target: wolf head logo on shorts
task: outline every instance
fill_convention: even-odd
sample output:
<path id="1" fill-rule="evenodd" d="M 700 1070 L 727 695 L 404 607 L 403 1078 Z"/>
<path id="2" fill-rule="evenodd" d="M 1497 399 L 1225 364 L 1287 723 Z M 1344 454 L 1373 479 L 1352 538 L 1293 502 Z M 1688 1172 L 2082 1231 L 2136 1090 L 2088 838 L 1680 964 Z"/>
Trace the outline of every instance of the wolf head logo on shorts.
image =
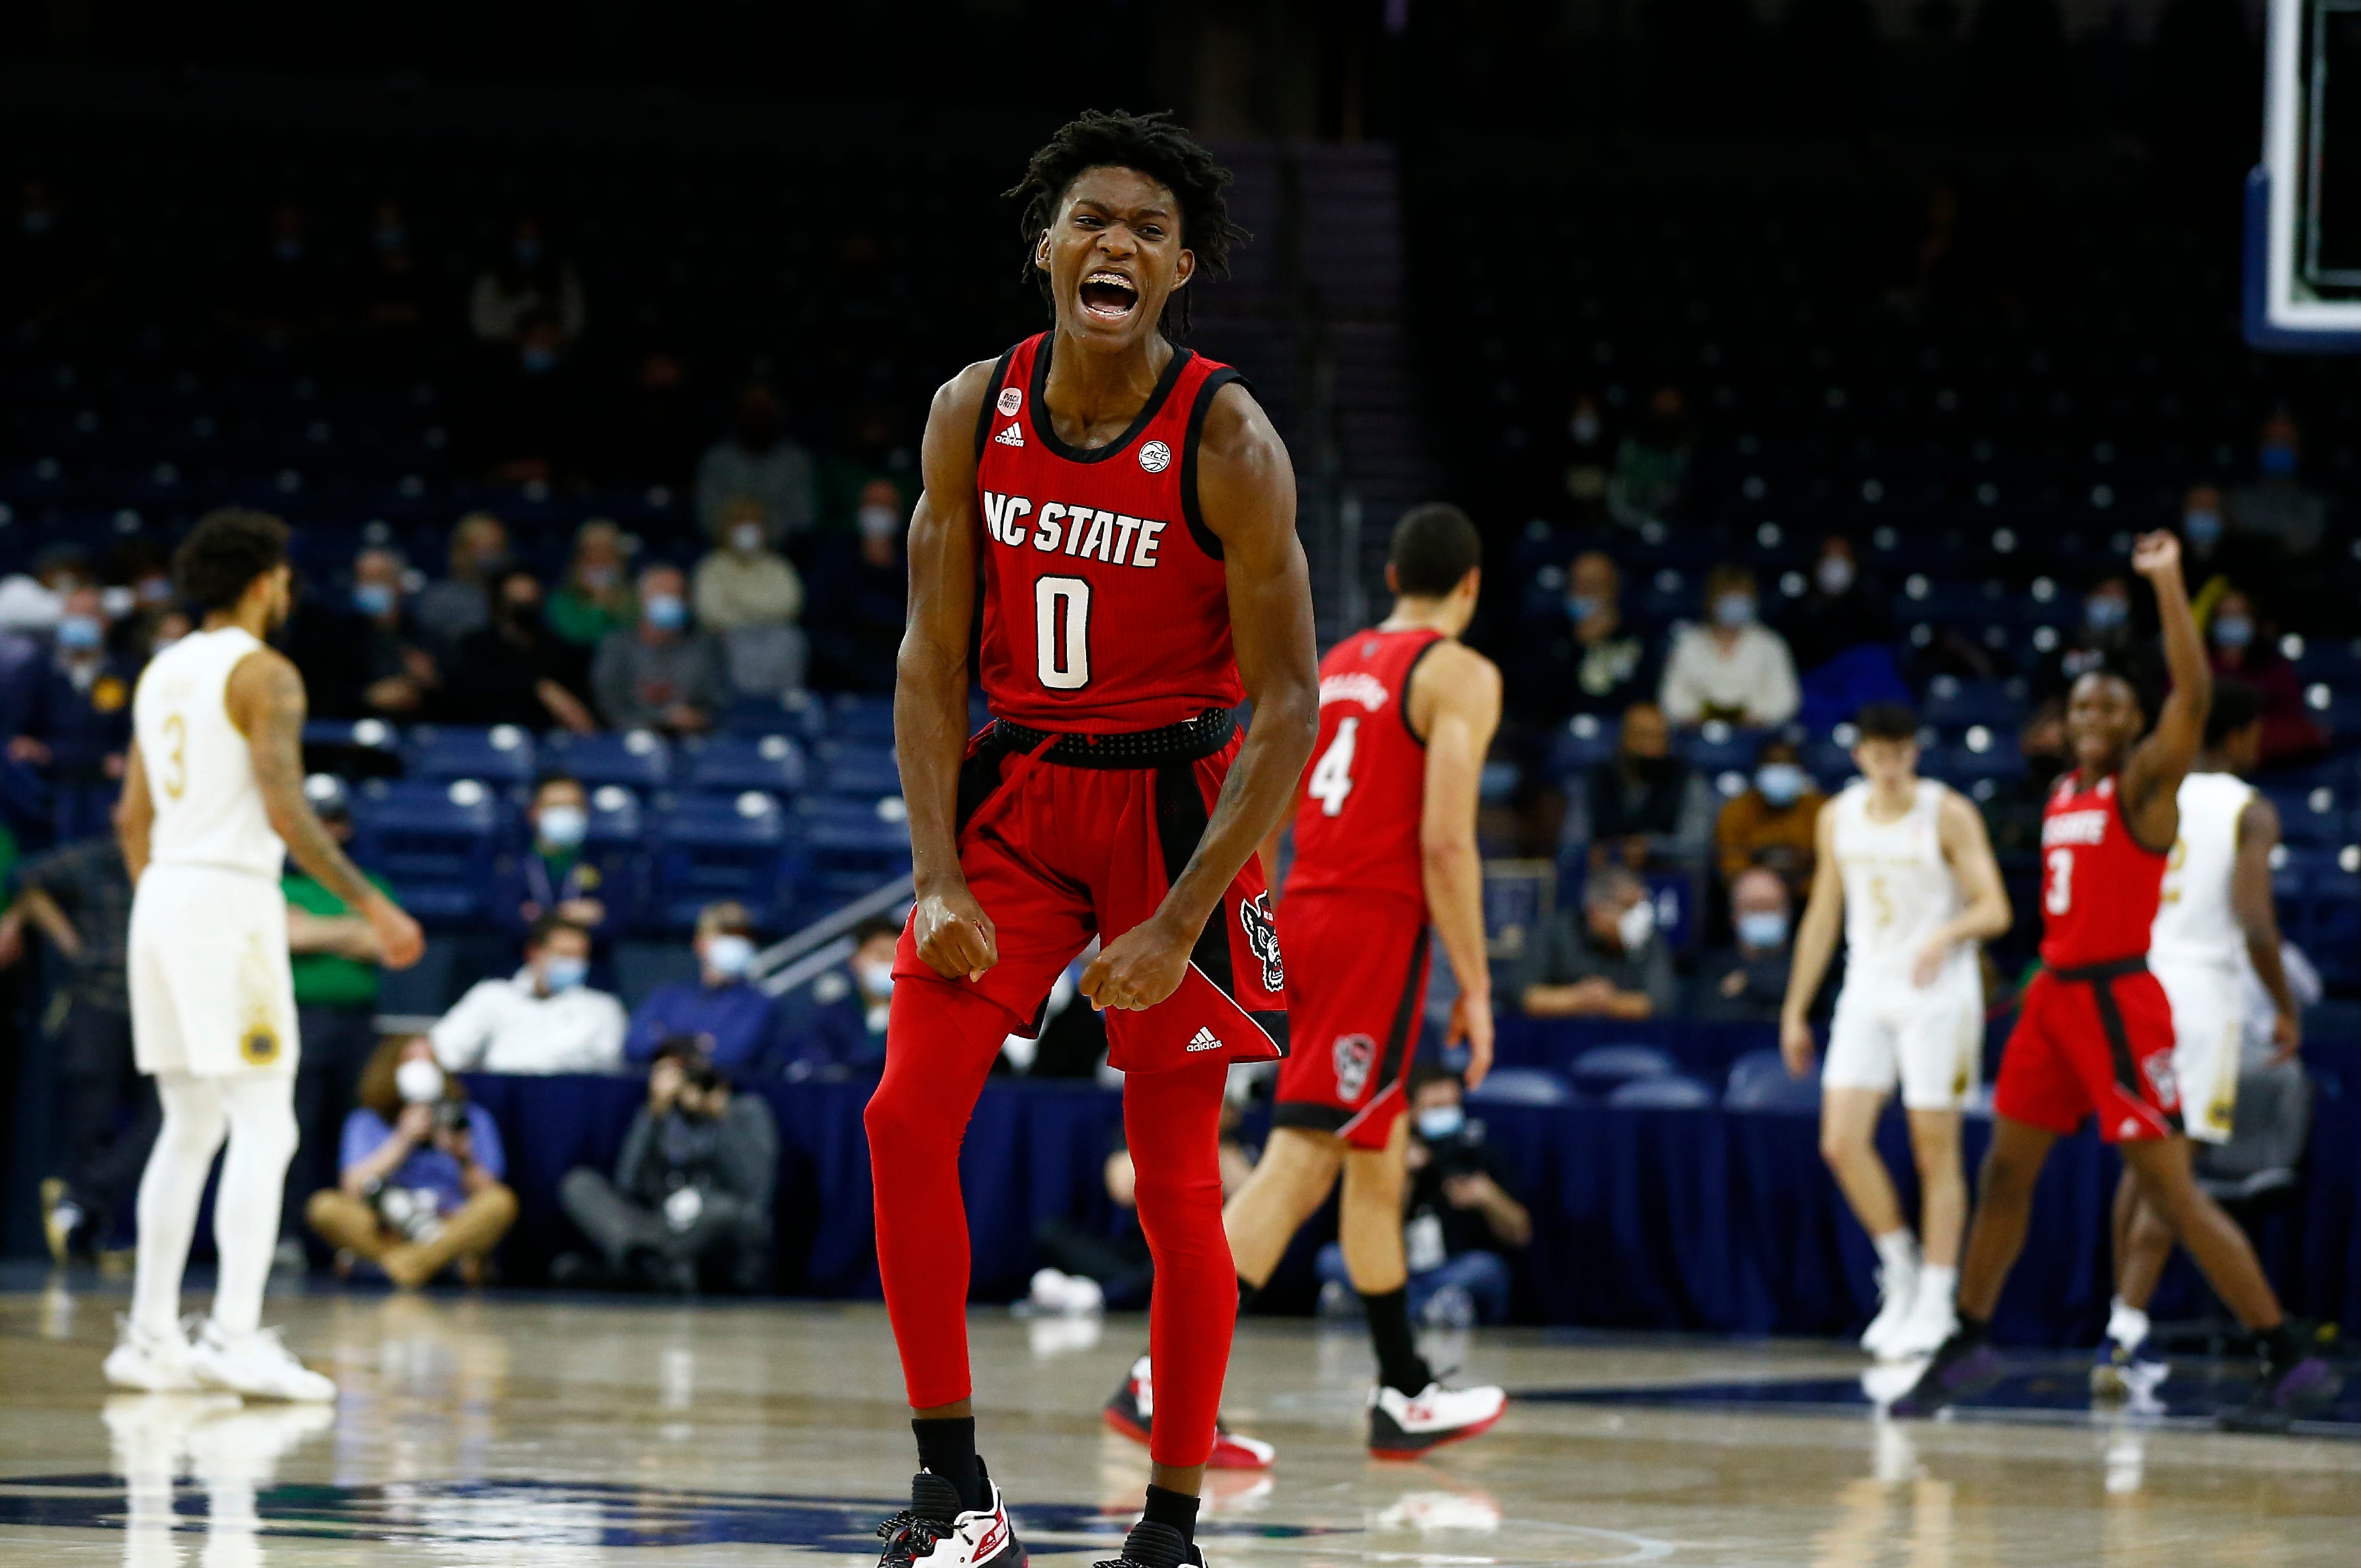
<path id="1" fill-rule="evenodd" d="M 2161 1109 L 2171 1111 L 2179 1108 L 2180 1101 L 2177 1079 L 2169 1053 L 2160 1051 L 2150 1057 L 2142 1064 L 2156 1104 Z"/>
<path id="2" fill-rule="evenodd" d="M 1363 1094 L 1375 1062 L 1377 1051 L 1375 1039 L 1365 1034 L 1341 1036 L 1334 1042 L 1333 1056 L 1339 1099 L 1348 1102 L 1357 1101 Z"/>
<path id="3" fill-rule="evenodd" d="M 1264 989 L 1275 994 L 1283 992 L 1285 987 L 1284 972 L 1279 942 L 1269 904 L 1269 894 L 1266 891 L 1238 905 L 1239 916 L 1249 950 L 1261 964 Z"/>

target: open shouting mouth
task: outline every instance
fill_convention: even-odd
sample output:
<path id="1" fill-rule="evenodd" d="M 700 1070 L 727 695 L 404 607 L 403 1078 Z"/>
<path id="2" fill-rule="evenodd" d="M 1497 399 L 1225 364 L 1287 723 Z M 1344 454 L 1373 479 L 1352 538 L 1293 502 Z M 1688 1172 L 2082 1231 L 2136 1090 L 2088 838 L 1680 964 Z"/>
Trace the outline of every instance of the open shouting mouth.
<path id="1" fill-rule="evenodd" d="M 1137 309 L 1139 300 L 1139 289 L 1130 278 L 1112 269 L 1098 269 L 1085 275 L 1079 288 L 1079 302 L 1084 313 L 1092 319 L 1110 324 L 1122 323 Z"/>

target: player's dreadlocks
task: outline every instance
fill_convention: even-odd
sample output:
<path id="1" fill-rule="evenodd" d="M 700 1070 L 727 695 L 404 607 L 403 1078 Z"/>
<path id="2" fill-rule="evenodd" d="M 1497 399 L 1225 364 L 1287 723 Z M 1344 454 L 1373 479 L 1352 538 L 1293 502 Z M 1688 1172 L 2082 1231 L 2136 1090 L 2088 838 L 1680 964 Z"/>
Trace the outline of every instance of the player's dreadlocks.
<path id="1" fill-rule="evenodd" d="M 1182 245 L 1195 254 L 1197 276 L 1217 280 L 1227 275 L 1231 247 L 1251 236 L 1227 216 L 1224 192 L 1233 177 L 1165 111 L 1141 115 L 1088 110 L 1061 128 L 1030 159 L 1024 179 L 1004 195 L 1024 203 L 1020 221 L 1027 273 L 1035 276 L 1047 298 L 1050 282 L 1033 265 L 1034 250 L 1043 231 L 1051 226 L 1066 192 L 1079 175 L 1094 166 L 1135 169 L 1168 188 L 1180 203 Z M 1190 321 L 1189 289 L 1176 291 L 1179 332 L 1172 331 L 1174 308 L 1170 301 L 1159 326 L 1170 336 L 1185 336 Z"/>

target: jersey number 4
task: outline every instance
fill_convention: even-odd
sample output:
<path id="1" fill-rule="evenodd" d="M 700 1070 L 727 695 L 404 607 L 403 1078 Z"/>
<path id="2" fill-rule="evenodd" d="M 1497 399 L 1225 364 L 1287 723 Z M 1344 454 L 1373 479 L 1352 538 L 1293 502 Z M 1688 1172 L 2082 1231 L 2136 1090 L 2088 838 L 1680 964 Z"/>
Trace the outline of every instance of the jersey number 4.
<path id="1" fill-rule="evenodd" d="M 1324 816 L 1339 817 L 1354 783 L 1350 773 L 1356 748 L 1357 716 L 1341 718 L 1334 739 L 1312 769 L 1307 788 L 1308 795 L 1321 802 Z"/>
<path id="2" fill-rule="evenodd" d="M 1037 636 L 1037 676 L 1041 686 L 1053 690 L 1076 690 L 1088 685 L 1091 676 L 1088 625 L 1092 587 L 1086 579 L 1061 576 L 1043 576 L 1036 582 Z"/>
<path id="3" fill-rule="evenodd" d="M 2072 903 L 2072 879 L 2074 854 L 2070 848 L 2062 846 L 2050 850 L 2046 858 L 2047 883 L 2044 894 L 2044 907 L 2049 915 L 2065 915 L 2070 910 Z"/>

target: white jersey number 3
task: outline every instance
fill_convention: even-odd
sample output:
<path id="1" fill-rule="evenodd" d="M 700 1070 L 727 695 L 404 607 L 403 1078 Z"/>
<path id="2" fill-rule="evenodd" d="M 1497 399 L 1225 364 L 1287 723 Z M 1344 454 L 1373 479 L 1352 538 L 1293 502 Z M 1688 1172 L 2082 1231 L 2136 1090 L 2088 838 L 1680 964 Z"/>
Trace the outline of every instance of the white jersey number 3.
<path id="1" fill-rule="evenodd" d="M 1091 589 L 1088 580 L 1072 576 L 1045 576 L 1036 580 L 1037 674 L 1040 685 L 1051 690 L 1074 690 L 1086 686 L 1090 679 L 1088 626 Z"/>
<path id="2" fill-rule="evenodd" d="M 2061 846 L 2051 850 L 2047 856 L 2048 883 L 2044 897 L 2045 909 L 2051 915 L 2065 915 L 2070 910 L 2072 903 L 2071 884 L 2074 859 L 2072 848 Z"/>
<path id="3" fill-rule="evenodd" d="M 1333 741 L 1315 764 L 1309 779 L 1307 794 L 1322 803 L 1324 816 L 1338 817 L 1353 786 L 1351 769 L 1356 751 L 1358 717 L 1343 718 Z"/>

